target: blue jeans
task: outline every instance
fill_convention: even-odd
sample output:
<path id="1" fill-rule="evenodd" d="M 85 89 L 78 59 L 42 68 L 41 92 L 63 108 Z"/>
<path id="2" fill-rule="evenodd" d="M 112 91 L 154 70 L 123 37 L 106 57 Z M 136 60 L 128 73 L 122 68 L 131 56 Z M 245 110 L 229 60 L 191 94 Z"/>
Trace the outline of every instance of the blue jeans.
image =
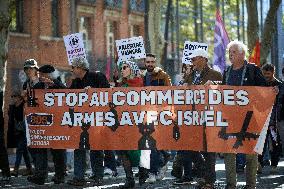
<path id="1" fill-rule="evenodd" d="M 90 157 L 92 172 L 93 176 L 95 176 L 95 178 L 102 179 L 103 179 L 104 173 L 104 168 L 103 164 L 104 160 L 104 151 L 95 150 L 91 150 L 90 153 Z"/>
<path id="2" fill-rule="evenodd" d="M 114 151 L 109 150 L 105 150 L 104 152 L 105 156 L 104 159 L 104 163 L 105 167 L 106 167 L 112 170 L 113 171 L 117 171 L 116 166 L 116 161 Z"/>
<path id="3" fill-rule="evenodd" d="M 86 150 L 77 149 L 75 150 L 74 151 L 74 178 L 76 179 L 83 180 L 84 178 L 85 171 L 86 167 Z M 103 178 L 103 151 L 95 151 L 91 150 L 90 153 L 90 158 L 92 170 L 93 174 L 98 178 Z"/>
<path id="4" fill-rule="evenodd" d="M 246 164 L 246 155 L 241 153 L 237 153 L 239 154 L 236 154 L 236 164 L 237 168 L 244 168 Z"/>
<path id="5" fill-rule="evenodd" d="M 17 144 L 16 155 L 15 168 L 19 168 L 19 167 L 21 163 L 22 157 L 23 155 L 26 166 L 27 169 L 31 169 L 32 167 L 31 162 L 29 157 L 29 153 L 27 147 L 26 137 L 24 136 L 18 135 L 18 140 Z"/>
<path id="6" fill-rule="evenodd" d="M 159 170 L 163 163 L 161 158 L 161 154 L 160 151 L 156 150 L 151 150 L 150 161 L 150 168 L 149 172 L 153 174 L 158 175 L 156 174 L 160 171 Z"/>
<path id="7" fill-rule="evenodd" d="M 48 174 L 48 164 L 47 153 L 47 149 L 41 148 L 30 148 L 30 152 L 32 155 L 34 159 L 35 168 L 34 175 L 35 176 L 41 179 L 46 179 Z"/>
<path id="8" fill-rule="evenodd" d="M 79 179 L 84 179 L 85 170 L 86 166 L 86 150 L 85 150 L 78 149 L 74 150 L 74 178 Z"/>
<path id="9" fill-rule="evenodd" d="M 182 160 L 184 171 L 184 175 L 183 177 L 190 179 L 192 178 L 192 152 L 190 151 L 178 151 L 178 153 L 181 153 L 183 158 Z"/>

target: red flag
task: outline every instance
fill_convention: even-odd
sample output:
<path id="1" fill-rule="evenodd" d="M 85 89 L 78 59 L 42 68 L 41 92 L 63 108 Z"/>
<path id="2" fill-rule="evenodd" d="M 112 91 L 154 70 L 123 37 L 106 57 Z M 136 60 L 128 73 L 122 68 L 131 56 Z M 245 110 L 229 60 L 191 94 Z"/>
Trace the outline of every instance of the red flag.
<path id="1" fill-rule="evenodd" d="M 249 62 L 251 63 L 255 63 L 256 65 L 260 67 L 260 42 L 258 38 L 255 45 L 255 46 L 249 58 Z"/>

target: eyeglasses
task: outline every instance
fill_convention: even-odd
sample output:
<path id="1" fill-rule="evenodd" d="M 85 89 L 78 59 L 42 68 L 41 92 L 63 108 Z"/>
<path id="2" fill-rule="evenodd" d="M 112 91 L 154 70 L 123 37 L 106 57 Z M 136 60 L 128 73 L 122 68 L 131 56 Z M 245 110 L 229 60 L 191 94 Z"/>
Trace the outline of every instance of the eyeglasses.
<path id="1" fill-rule="evenodd" d="M 125 70 L 130 67 L 128 66 L 124 66 L 120 69 L 123 70 Z"/>

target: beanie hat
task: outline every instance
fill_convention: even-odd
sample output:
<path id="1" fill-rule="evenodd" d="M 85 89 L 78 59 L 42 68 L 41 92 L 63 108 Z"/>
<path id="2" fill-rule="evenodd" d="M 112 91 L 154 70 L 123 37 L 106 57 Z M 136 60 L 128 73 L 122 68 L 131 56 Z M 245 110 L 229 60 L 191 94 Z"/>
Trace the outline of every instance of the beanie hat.
<path id="1" fill-rule="evenodd" d="M 51 73 L 55 71 L 55 68 L 51 65 L 44 65 L 39 68 L 39 72 L 44 73 Z"/>
<path id="2" fill-rule="evenodd" d="M 130 67 L 131 71 L 131 76 L 134 77 L 138 76 L 138 75 L 140 72 L 140 70 L 138 66 L 135 62 L 129 61 L 123 61 L 119 63 L 119 69 L 121 70 L 123 64 L 126 64 Z"/>

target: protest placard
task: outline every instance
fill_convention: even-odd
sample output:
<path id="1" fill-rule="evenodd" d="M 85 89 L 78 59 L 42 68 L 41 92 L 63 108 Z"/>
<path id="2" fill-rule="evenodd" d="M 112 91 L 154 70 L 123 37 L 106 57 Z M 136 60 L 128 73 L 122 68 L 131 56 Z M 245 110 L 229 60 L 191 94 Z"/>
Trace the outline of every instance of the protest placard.
<path id="1" fill-rule="evenodd" d="M 134 37 L 125 39 L 117 40 L 116 41 L 116 46 L 118 54 L 119 60 L 120 61 L 130 60 L 133 59 L 139 59 L 146 58 L 146 55 L 142 36 L 138 36 L 140 37 Z"/>
<path id="2" fill-rule="evenodd" d="M 204 43 L 195 42 L 185 41 L 184 46 L 182 61 L 183 64 L 191 64 L 191 59 L 189 57 L 195 49 L 200 48 L 201 48 L 207 51 L 208 53 L 208 44 Z"/>
<path id="3" fill-rule="evenodd" d="M 87 91 L 77 89 L 35 90 L 35 95 L 38 106 L 25 108 L 25 116 L 28 127 L 27 134 L 30 147 L 35 148 L 52 148 L 110 150 L 158 149 L 171 150 L 189 150 L 228 153 L 252 153 L 265 123 L 270 113 L 275 97 L 272 87 L 265 87 L 211 86 L 196 85 L 188 87 L 183 86 L 159 87 L 91 89 Z"/>
<path id="4" fill-rule="evenodd" d="M 86 55 L 83 40 L 83 34 L 81 33 L 75 33 L 63 37 L 64 39 L 65 46 L 68 60 L 69 65 L 73 64 L 72 63 L 72 60 L 77 57 L 81 57 L 85 59 L 86 59 Z"/>

